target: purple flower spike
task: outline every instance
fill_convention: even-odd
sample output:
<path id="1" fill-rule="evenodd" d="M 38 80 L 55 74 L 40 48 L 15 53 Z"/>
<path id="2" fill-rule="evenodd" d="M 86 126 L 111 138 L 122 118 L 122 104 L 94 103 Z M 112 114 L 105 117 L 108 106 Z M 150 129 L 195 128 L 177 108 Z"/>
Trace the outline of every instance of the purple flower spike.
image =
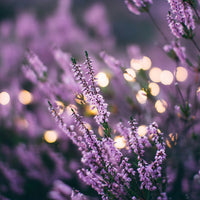
<path id="1" fill-rule="evenodd" d="M 168 0 L 171 9 L 167 16 L 168 23 L 172 33 L 176 38 L 184 37 L 187 38 L 192 38 L 193 36 L 193 31 L 195 28 L 195 24 L 194 22 L 192 9 L 189 4 L 185 1 L 184 2 L 181 0 Z"/>
<path id="2" fill-rule="evenodd" d="M 96 86 L 94 74 L 94 70 L 93 68 L 91 59 L 88 57 L 88 53 L 86 51 L 86 60 L 84 63 L 85 66 L 87 71 L 85 75 L 81 69 L 81 65 L 77 64 L 76 63 L 75 59 L 72 59 L 73 65 L 72 64 L 75 79 L 78 81 L 81 87 L 83 95 L 85 96 L 86 100 L 91 106 L 96 108 L 98 110 L 98 114 L 95 117 L 96 122 L 99 124 L 101 124 L 105 122 L 108 122 L 108 118 L 110 114 L 111 113 L 107 111 L 107 106 L 108 106 L 104 101 L 103 95 L 99 94 L 100 89 Z"/>

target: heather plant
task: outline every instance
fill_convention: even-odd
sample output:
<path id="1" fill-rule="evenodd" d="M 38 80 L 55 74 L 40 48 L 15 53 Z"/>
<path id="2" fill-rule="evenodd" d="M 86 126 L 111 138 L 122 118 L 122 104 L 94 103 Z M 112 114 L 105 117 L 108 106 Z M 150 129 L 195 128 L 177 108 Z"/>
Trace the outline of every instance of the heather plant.
<path id="1" fill-rule="evenodd" d="M 170 8 L 167 17 L 169 27 L 172 33 L 177 38 L 169 44 L 164 45 L 163 49 L 174 62 L 175 70 L 175 81 L 174 88 L 177 94 L 173 93 L 171 95 L 178 98 L 175 100 L 169 99 L 171 106 L 175 108 L 175 112 L 169 109 L 167 114 L 165 115 L 167 120 L 165 121 L 168 126 L 168 130 L 173 131 L 169 135 L 169 137 L 166 141 L 169 148 L 167 152 L 168 158 L 168 195 L 175 199 L 188 199 L 186 198 L 196 199 L 199 195 L 197 190 L 198 186 L 197 181 L 194 183 L 194 176 L 199 177 L 196 174 L 198 170 L 199 157 L 197 148 L 199 139 L 197 135 L 199 131 L 198 120 L 199 122 L 198 113 L 198 91 L 199 81 L 198 77 L 199 59 L 199 48 L 197 40 L 199 39 L 197 32 L 195 34 L 195 27 L 198 28 L 199 24 L 199 15 L 198 6 L 196 1 L 168 1 Z M 188 80 L 185 86 L 179 83 L 177 76 L 179 65 L 183 66 L 190 71 L 189 75 L 193 81 Z M 186 50 L 191 49 L 190 45 L 184 46 L 181 45 L 182 42 L 186 44 L 183 39 L 188 39 L 192 41 L 193 45 L 193 56 Z M 169 39 L 156 22 L 153 17 L 152 19 L 159 32 L 163 35 L 166 42 L 168 43 Z"/>
<path id="2" fill-rule="evenodd" d="M 127 149 L 131 158 L 123 154 L 120 150 L 115 147 L 115 143 L 112 138 L 112 129 L 109 124 L 109 119 L 110 112 L 107 111 L 107 105 L 104 101 L 103 97 L 99 92 L 99 88 L 96 86 L 92 62 L 87 53 L 85 51 L 86 60 L 83 65 L 87 65 L 85 72 L 73 57 L 72 60 L 72 66 L 75 79 L 80 84 L 82 94 L 85 98 L 85 101 L 92 106 L 92 109 L 97 108 L 97 113 L 94 119 L 98 125 L 101 125 L 104 132 L 104 137 L 99 139 L 92 129 L 88 129 L 85 124 L 83 117 L 79 115 L 72 107 L 72 116 L 74 120 L 75 127 L 67 125 L 62 117 L 57 112 L 49 101 L 49 107 L 50 111 L 59 125 L 78 147 L 82 154 L 82 158 L 81 160 L 84 165 L 82 169 L 77 171 L 81 179 L 87 184 L 91 185 L 103 199 L 140 199 L 138 198 L 149 199 L 155 198 L 162 199 L 167 199 L 165 191 L 166 178 L 162 169 L 163 162 L 166 158 L 165 149 L 165 143 L 163 138 L 163 134 L 159 131 L 156 123 L 151 124 L 148 129 L 148 133 L 143 136 L 138 135 L 137 124 L 131 117 L 126 127 L 121 123 L 119 124 L 121 137 L 122 136 L 127 144 Z M 145 156 L 145 148 L 153 148 L 155 152 L 155 156 L 153 161 L 146 161 Z"/>
<path id="3" fill-rule="evenodd" d="M 0 199 L 47 199 L 48 193 L 53 186 L 54 181 L 61 180 L 72 187 L 80 184 L 75 175 L 75 171 L 79 166 L 79 155 L 75 149 L 72 152 L 73 146 L 69 140 L 63 135 L 49 115 L 46 103 L 46 99 L 53 98 L 60 96 L 70 102 L 72 93 L 64 94 L 63 90 L 69 90 L 60 82 L 56 82 L 55 74 L 66 69 L 61 59 L 71 59 L 66 53 L 60 59 L 58 50 L 55 46 L 61 46 L 66 49 L 71 49 L 75 54 L 79 47 L 83 46 L 90 40 L 94 40 L 89 48 L 95 52 L 105 46 L 109 47 L 114 44 L 114 40 L 109 28 L 109 23 L 106 19 L 104 7 L 101 3 L 96 6 L 101 8 L 100 13 L 103 13 L 104 18 L 96 16 L 96 19 L 101 18 L 101 25 L 106 27 L 107 34 L 102 36 L 97 34 L 96 38 L 92 38 L 89 34 L 89 30 L 83 31 L 74 18 L 74 16 L 71 12 L 71 1 L 64 1 L 60 0 L 53 13 L 41 20 L 33 13 L 19 13 L 14 20 L 7 20 L 1 21 L 0 28 L 1 37 L 0 40 L 1 45 L 0 56 L 0 108 L 1 112 L 0 119 L 0 144 L 1 165 L 0 172 L 1 176 L 0 187 Z M 65 71 L 62 76 L 57 74 L 64 83 L 71 80 L 68 71 Z M 55 144 L 48 144 L 53 141 L 46 140 L 47 134 L 53 134 Z M 53 55 L 58 63 L 59 67 L 55 70 L 52 60 Z M 48 65 L 48 69 L 40 60 L 34 51 L 43 58 Z M 103 44 L 98 41 L 105 40 L 109 37 L 112 42 Z M 24 52 L 28 49 L 26 56 L 30 63 L 28 67 L 24 57 Z M 58 100 L 57 103 L 60 107 L 60 112 L 62 112 L 62 106 Z M 77 46 L 77 49 L 72 50 L 70 46 Z M 96 33 L 96 27 L 92 28 Z M 46 50 L 51 46 L 50 51 Z M 69 61 L 64 60 L 64 64 Z M 78 37 L 80 40 L 73 39 Z M 92 7 L 89 12 L 92 12 Z M 34 190 L 38 191 L 37 194 Z"/>
<path id="4" fill-rule="evenodd" d="M 30 14 L 23 14 L 18 17 L 16 25 L 6 22 L 1 24 L 1 67 L 1 98 L 10 95 L 10 104 L 0 105 L 1 113 L 1 152 L 0 173 L 3 178 L 0 182 L 0 199 L 43 199 L 47 198 L 58 199 L 168 199 L 199 199 L 199 141 L 199 64 L 199 2 L 191 0 L 176 0 L 163 2 L 164 8 L 160 5 L 162 15 L 169 27 L 157 23 L 161 17 L 155 10 L 160 2 L 145 0 L 126 0 L 125 4 L 131 12 L 142 18 L 148 16 L 162 36 L 161 43 L 157 41 L 157 46 L 148 46 L 140 51 L 138 46 L 130 44 L 128 48 L 129 57 L 115 46 L 115 42 L 112 35 L 103 4 L 95 4 L 87 9 L 81 21 L 85 25 L 84 29 L 74 20 L 70 1 L 61 1 L 54 13 L 43 21 L 39 21 Z M 31 99 L 31 103 L 25 104 L 18 102 L 21 92 L 28 94 Z M 44 132 L 57 137 L 55 144 L 45 145 L 46 138 Z M 93 62 L 86 51 L 83 65 L 78 63 L 80 52 L 87 48 L 94 61 Z M 24 47 L 28 48 L 22 70 L 24 74 L 18 72 L 23 59 Z M 54 116 L 56 123 L 52 120 L 47 110 L 48 103 L 50 112 Z M 100 84 L 101 79 L 105 79 L 106 86 Z M 71 51 L 78 59 L 71 58 Z M 82 182 L 78 181 L 75 170 Z M 32 190 L 36 188 L 38 194 Z M 67 139 L 71 139 L 74 145 Z M 18 74 L 17 78 L 14 71 Z"/>

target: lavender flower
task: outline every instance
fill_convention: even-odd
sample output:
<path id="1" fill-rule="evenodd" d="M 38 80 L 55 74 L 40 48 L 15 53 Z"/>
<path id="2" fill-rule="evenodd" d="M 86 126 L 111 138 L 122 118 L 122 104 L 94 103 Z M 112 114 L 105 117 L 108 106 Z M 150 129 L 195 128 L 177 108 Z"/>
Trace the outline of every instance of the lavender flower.
<path id="1" fill-rule="evenodd" d="M 138 9 L 131 1 L 127 0 L 125 0 L 125 3 L 129 11 L 133 13 L 133 14 L 140 15 L 140 11 Z"/>
<path id="2" fill-rule="evenodd" d="M 17 194 L 22 194 L 23 192 L 23 186 L 24 182 L 22 177 L 21 176 L 18 172 L 18 171 L 9 167 L 6 163 L 0 162 L 0 169 L 1 179 L 5 181 L 4 183 L 3 186 L 1 183 L 0 192 L 2 194 L 7 191 L 12 191 Z M 8 182 L 8 184 L 5 183 L 7 180 Z"/>
<path id="3" fill-rule="evenodd" d="M 41 61 L 35 53 L 31 51 L 30 51 L 28 52 L 27 53 L 27 58 L 29 62 L 32 67 L 33 71 L 34 71 L 38 78 L 38 79 L 43 80 L 44 80 L 46 75 L 47 69 L 47 68 Z"/>
<path id="4" fill-rule="evenodd" d="M 166 193 L 161 193 L 161 196 L 156 199 L 158 200 L 167 200 L 168 199 Z"/>
<path id="5" fill-rule="evenodd" d="M 138 167 L 137 169 L 141 183 L 140 189 L 142 190 L 144 188 L 151 191 L 158 189 L 158 186 L 154 184 L 154 181 L 161 177 L 161 171 L 163 162 L 166 158 L 165 149 L 165 144 L 163 140 L 162 133 L 161 133 L 157 130 L 158 128 L 156 123 L 152 123 L 148 128 L 148 132 L 147 135 L 141 136 L 138 135 L 137 129 L 137 125 L 136 121 L 131 118 L 129 122 L 130 128 L 126 128 L 121 122 L 118 125 L 118 129 L 122 135 L 123 135 L 126 140 L 129 153 L 134 152 L 137 157 Z M 145 147 L 151 147 L 148 137 L 151 137 L 151 140 L 155 143 L 157 150 L 153 162 L 149 163 L 148 162 L 144 160 L 144 157 Z"/>
<path id="6" fill-rule="evenodd" d="M 81 65 L 76 64 L 75 58 L 74 60 L 72 57 L 72 61 L 73 65 L 72 64 L 75 79 L 78 81 L 81 86 L 83 95 L 84 95 L 88 103 L 92 106 L 98 110 L 98 114 L 95 117 L 96 122 L 99 124 L 105 123 L 108 122 L 108 118 L 110 114 L 111 113 L 107 111 L 107 106 L 109 106 L 105 103 L 103 98 L 101 94 L 99 94 L 100 89 L 97 87 L 96 86 L 94 75 L 94 70 L 93 68 L 91 59 L 88 57 L 88 53 L 86 51 L 86 61 L 84 64 L 86 67 L 87 71 L 86 75 L 90 76 L 89 77 L 87 80 L 86 77 L 81 69 Z"/>
<path id="7" fill-rule="evenodd" d="M 186 62 L 186 58 L 185 47 L 181 46 L 180 41 L 174 41 L 169 45 L 165 45 L 163 48 L 164 50 L 168 55 L 170 57 L 176 61 L 181 61 L 179 62 L 184 63 Z"/>
<path id="8" fill-rule="evenodd" d="M 49 104 L 49 110 L 52 115 L 55 119 L 55 120 L 60 128 L 62 129 L 73 142 L 75 144 L 78 146 L 80 151 L 81 151 L 87 148 L 87 146 L 82 140 L 82 136 L 80 136 L 75 132 L 74 127 L 73 125 L 67 126 L 67 124 L 63 121 L 62 117 L 58 114 L 50 102 L 48 102 Z"/>
<path id="9" fill-rule="evenodd" d="M 108 199 L 108 196 L 112 194 L 112 196 L 117 198 L 122 199 L 122 196 L 127 195 L 126 189 L 130 187 L 131 178 L 135 173 L 129 162 L 128 164 L 128 158 L 124 157 L 120 151 L 114 147 L 114 142 L 109 138 L 103 138 L 102 141 L 98 140 L 96 136 L 92 130 L 88 130 L 85 125 L 80 115 L 72 110 L 73 112 L 73 117 L 76 124 L 79 128 L 79 131 L 83 134 L 79 135 L 74 134 L 70 134 L 70 136 L 75 143 L 79 146 L 79 148 L 82 152 L 83 156 L 81 160 L 85 165 L 89 167 L 89 169 L 83 168 L 80 170 L 78 170 L 79 177 L 85 182 L 90 185 L 101 195 L 103 199 Z M 67 130 L 63 124 L 62 120 L 55 111 L 50 103 L 50 110 L 54 116 L 57 120 L 61 127 Z M 109 193 L 105 192 L 105 187 L 107 188 L 108 192 Z"/>
<path id="10" fill-rule="evenodd" d="M 72 200 L 88 200 L 88 198 L 84 195 L 78 191 L 76 191 L 72 190 L 71 199 Z"/>
<path id="11" fill-rule="evenodd" d="M 180 0 L 168 0 L 171 10 L 168 14 L 167 16 L 168 24 L 170 28 L 173 35 L 178 38 L 183 37 L 188 38 L 192 38 L 193 36 L 193 30 L 195 29 L 195 25 L 193 17 L 193 13 L 191 8 L 188 2 Z"/>
<path id="12" fill-rule="evenodd" d="M 130 12 L 134 13 L 134 14 L 138 15 L 142 12 L 147 12 L 149 8 L 149 6 L 154 2 L 151 0 L 125 0 L 125 4 L 126 4 Z"/>
<path id="13" fill-rule="evenodd" d="M 97 108 L 98 112 L 97 117 L 95 117 L 96 122 L 103 126 L 106 137 L 99 139 L 93 130 L 87 128 L 82 116 L 72 108 L 72 117 L 76 126 L 72 129 L 64 123 L 62 116 L 58 114 L 50 102 L 49 103 L 49 109 L 59 125 L 78 147 L 82 154 L 81 162 L 84 164 L 83 168 L 77 171 L 80 178 L 98 192 L 102 199 L 136 199 L 141 195 L 134 191 L 132 187 L 136 187 L 140 191 L 147 190 L 154 191 L 154 195 L 160 196 L 163 191 L 160 185 L 161 185 L 157 180 L 160 178 L 164 181 L 161 177 L 162 164 L 166 157 L 165 152 L 165 145 L 163 141 L 162 133 L 157 130 L 158 128 L 156 123 L 150 124 L 147 135 L 141 137 L 138 133 L 137 124 L 132 118 L 129 122 L 129 127 L 127 128 L 121 123 L 119 123 L 118 128 L 119 132 L 123 135 L 126 140 L 129 153 L 133 153 L 135 161 L 135 166 L 134 168 L 128 157 L 124 155 L 120 150 L 115 147 L 114 142 L 111 138 L 111 129 L 108 124 L 108 117 L 107 104 L 104 103 L 104 99 L 99 93 L 99 88 L 96 87 L 93 64 L 86 51 L 86 61 L 84 62 L 85 70 L 83 69 L 81 65 L 77 64 L 75 59 L 72 58 L 72 66 L 75 79 L 80 84 L 82 92 L 88 103 Z M 145 149 L 152 147 L 152 143 L 155 145 L 157 150 L 153 161 L 149 163 L 144 159 Z M 149 138 L 151 135 L 151 143 Z"/>
<path id="14" fill-rule="evenodd" d="M 68 199 L 75 200 L 88 200 L 88 198 L 86 196 L 79 192 L 72 189 L 71 187 L 59 180 L 56 180 L 54 183 L 53 188 L 49 194 L 50 199 L 55 200 L 64 200 Z"/>
<path id="15" fill-rule="evenodd" d="M 84 134 L 84 138 L 89 148 L 87 151 L 82 151 L 82 161 L 85 165 L 89 167 L 89 169 L 82 168 L 81 170 L 78 170 L 79 177 L 85 182 L 90 185 L 101 195 L 102 195 L 102 199 L 107 199 L 110 195 L 114 197 L 119 199 L 123 199 L 123 195 L 127 195 L 126 189 L 130 187 L 130 183 L 132 179 L 128 176 L 132 176 L 136 173 L 128 162 L 128 158 L 122 158 L 122 154 L 119 150 L 114 147 L 114 142 L 109 138 L 103 138 L 102 141 L 98 140 L 96 136 L 93 131 L 87 129 L 82 121 L 82 120 L 78 114 L 74 112 L 73 114 L 75 121 L 77 125 Z M 107 189 L 109 193 L 105 192 L 105 186 Z"/>

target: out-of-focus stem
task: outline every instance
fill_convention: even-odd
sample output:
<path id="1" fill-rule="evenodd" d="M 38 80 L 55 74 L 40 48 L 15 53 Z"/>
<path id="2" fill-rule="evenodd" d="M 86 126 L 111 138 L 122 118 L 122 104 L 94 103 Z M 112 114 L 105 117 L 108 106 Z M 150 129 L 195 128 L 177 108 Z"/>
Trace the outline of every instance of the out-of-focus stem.
<path id="1" fill-rule="evenodd" d="M 179 86 L 178 82 L 176 82 L 175 85 L 178 92 L 180 96 L 181 100 L 183 104 L 183 106 L 186 110 L 186 104 L 184 98 L 180 89 Z"/>
<path id="2" fill-rule="evenodd" d="M 191 0 L 189 0 L 190 4 L 196 15 L 198 19 L 199 21 L 200 19 L 200 17 L 196 8 L 195 7 L 195 6 Z"/>
<path id="3" fill-rule="evenodd" d="M 163 31 L 161 29 L 152 15 L 148 9 L 147 13 L 149 16 L 152 22 L 160 33 L 163 37 L 166 42 L 169 43 L 169 42 Z"/>
<path id="4" fill-rule="evenodd" d="M 198 19 L 199 21 L 200 19 L 200 17 L 195 7 L 193 5 L 192 7 Z"/>
<path id="5" fill-rule="evenodd" d="M 194 39 L 195 38 L 191 38 L 191 40 L 194 45 L 199 52 L 200 54 L 200 48 L 199 47 Z"/>

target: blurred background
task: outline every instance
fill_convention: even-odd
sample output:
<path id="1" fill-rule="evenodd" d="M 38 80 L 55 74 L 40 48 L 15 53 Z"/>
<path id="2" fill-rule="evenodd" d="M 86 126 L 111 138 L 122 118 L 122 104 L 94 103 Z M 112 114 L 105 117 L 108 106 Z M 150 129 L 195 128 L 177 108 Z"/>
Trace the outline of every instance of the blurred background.
<path id="1" fill-rule="evenodd" d="M 121 119 L 128 120 L 132 114 L 139 121 L 141 134 L 145 134 L 146 126 L 155 120 L 166 137 L 169 167 L 167 167 L 169 178 L 168 193 L 175 199 L 187 199 L 185 194 L 190 194 L 194 199 L 198 199 L 199 191 L 199 185 L 192 179 L 197 174 L 200 161 L 198 114 L 199 114 L 199 82 L 198 73 L 190 72 L 187 67 L 180 65 L 176 76 L 174 72 L 177 66 L 166 54 L 162 49 L 166 42 L 155 27 L 147 14 L 135 15 L 131 14 L 122 0 L 16 0 L 0 0 L 0 178 L 0 200 L 40 200 L 51 199 L 60 200 L 69 199 L 73 189 L 77 189 L 86 195 L 88 199 L 99 199 L 98 194 L 92 189 L 81 182 L 76 174 L 76 170 L 81 167 L 81 154 L 66 135 L 62 132 L 49 114 L 47 100 L 51 100 L 57 107 L 59 113 L 65 116 L 66 123 L 72 123 L 70 116 L 70 106 L 74 106 L 79 109 L 82 115 L 87 116 L 88 127 L 94 129 L 98 135 L 102 136 L 102 131 L 92 120 L 96 112 L 91 110 L 87 105 L 82 105 L 74 92 L 77 87 L 73 81 L 70 72 L 70 56 L 73 55 L 80 62 L 84 60 L 84 51 L 87 50 L 94 61 L 95 69 L 99 79 L 98 85 L 100 86 L 111 111 L 111 124 L 115 130 L 114 124 Z M 169 7 L 167 1 L 154 0 L 151 12 L 158 25 L 167 36 L 170 43 L 173 38 L 167 24 L 166 17 Z M 174 84 L 178 79 L 184 98 L 194 102 L 190 115 L 186 118 L 177 106 L 181 101 Z M 113 138 L 116 142 L 116 147 L 123 150 L 127 144 L 114 132 Z M 187 41 L 183 41 L 183 45 L 188 45 L 188 55 L 195 59 L 196 52 Z M 31 59 L 40 66 L 39 70 L 28 65 L 27 59 Z M 60 49 L 68 53 L 62 55 Z M 178 137 L 182 141 L 177 145 Z M 197 33 L 197 42 L 200 39 Z M 44 64 L 39 61 L 39 57 Z M 181 138 L 180 133 L 184 133 Z"/>

